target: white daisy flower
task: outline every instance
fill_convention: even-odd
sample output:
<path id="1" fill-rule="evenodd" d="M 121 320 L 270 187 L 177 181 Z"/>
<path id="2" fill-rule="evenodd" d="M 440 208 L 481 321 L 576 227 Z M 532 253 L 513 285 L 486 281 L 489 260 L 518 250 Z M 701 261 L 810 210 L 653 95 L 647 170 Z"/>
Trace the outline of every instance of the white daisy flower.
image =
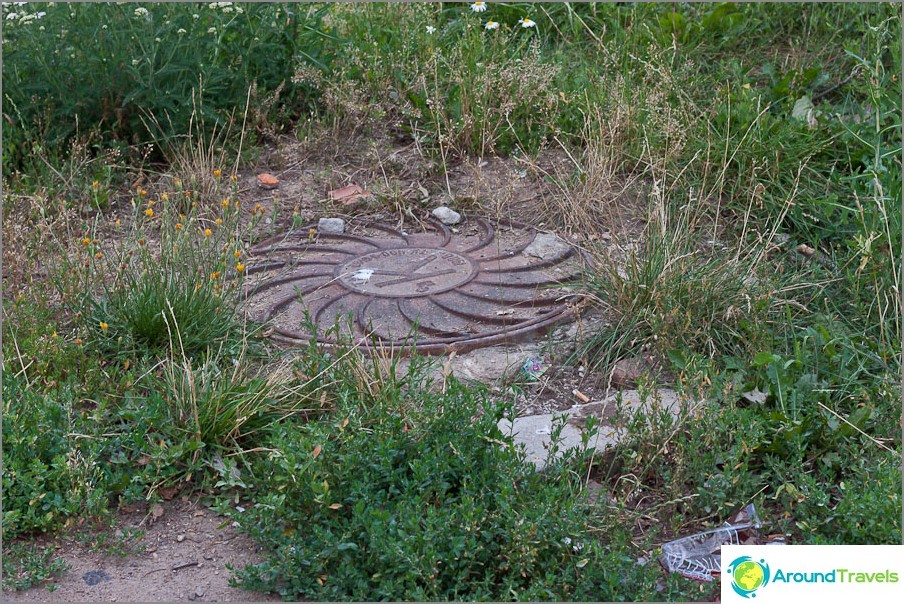
<path id="1" fill-rule="evenodd" d="M 185 29 L 183 28 L 179 28 L 176 33 L 181 35 L 187 33 Z"/>
<path id="2" fill-rule="evenodd" d="M 486 2 L 475 2 L 470 5 L 470 9 L 474 12 L 483 12 L 487 10 Z"/>
<path id="3" fill-rule="evenodd" d="M 210 27 L 207 31 L 207 33 L 212 34 L 216 34 L 216 27 Z"/>
<path id="4" fill-rule="evenodd" d="M 494 21 L 488 21 L 484 26 L 486 30 L 495 30 L 499 28 L 499 23 Z"/>
<path id="5" fill-rule="evenodd" d="M 520 23 L 522 28 L 531 28 L 536 26 L 536 23 L 530 19 L 526 18 L 523 18 L 519 20 L 519 24 Z"/>
<path id="6" fill-rule="evenodd" d="M 436 28 L 434 26 L 430 25 L 429 25 L 427 26 L 426 27 L 426 33 L 428 34 L 432 34 L 436 32 Z"/>

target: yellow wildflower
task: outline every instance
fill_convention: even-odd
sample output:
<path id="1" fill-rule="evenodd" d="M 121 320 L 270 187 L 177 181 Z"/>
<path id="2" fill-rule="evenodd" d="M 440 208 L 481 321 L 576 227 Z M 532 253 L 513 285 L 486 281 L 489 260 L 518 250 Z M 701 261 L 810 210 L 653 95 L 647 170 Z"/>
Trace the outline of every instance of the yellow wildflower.
<path id="1" fill-rule="evenodd" d="M 245 267 L 244 264 L 240 263 L 237 263 L 236 266 L 236 271 L 240 273 L 244 271 Z"/>
<path id="2" fill-rule="evenodd" d="M 235 250 L 234 255 L 235 258 L 239 258 L 240 257 L 242 253 L 241 250 Z"/>
<path id="3" fill-rule="evenodd" d="M 212 233 L 212 231 L 208 228 L 209 229 L 205 229 L 204 232 L 205 237 L 210 237 Z"/>
<path id="4" fill-rule="evenodd" d="M 139 192 L 140 196 L 145 196 L 148 194 L 146 190 L 142 189 Z"/>
<path id="5" fill-rule="evenodd" d="M 219 177 L 221 175 L 221 171 L 220 169 L 216 169 L 212 172 L 215 177 Z"/>
<path id="6" fill-rule="evenodd" d="M 221 203 L 221 204 L 223 207 L 227 207 L 231 204 L 230 203 L 228 199 L 223 199 Z"/>
<path id="7" fill-rule="evenodd" d="M 99 325 L 103 331 L 104 330 L 108 329 L 108 324 L 105 322 L 101 321 L 99 324 Z"/>
<path id="8" fill-rule="evenodd" d="M 181 230 L 183 225 L 180 223 L 176 223 L 175 227 L 177 231 L 178 230 Z"/>
<path id="9" fill-rule="evenodd" d="M 162 196 L 161 195 L 163 201 L 167 201 L 169 198 L 167 193 L 163 193 Z"/>
<path id="10" fill-rule="evenodd" d="M 216 279 L 220 277 L 220 271 L 213 272 L 210 276 L 211 279 Z"/>
<path id="11" fill-rule="evenodd" d="M 218 218 L 215 221 L 215 222 L 217 225 L 221 225 L 222 223 L 222 219 Z"/>
<path id="12" fill-rule="evenodd" d="M 99 182 L 95 180 L 94 182 L 93 180 L 92 186 L 95 190 L 99 188 Z"/>
<path id="13" fill-rule="evenodd" d="M 153 217 L 154 212 L 153 211 L 153 210 L 149 208 L 145 210 L 145 214 L 149 217 Z"/>
<path id="14" fill-rule="evenodd" d="M 84 245 L 88 245 L 90 244 L 92 240 L 89 238 L 87 237 L 83 239 L 82 242 Z"/>

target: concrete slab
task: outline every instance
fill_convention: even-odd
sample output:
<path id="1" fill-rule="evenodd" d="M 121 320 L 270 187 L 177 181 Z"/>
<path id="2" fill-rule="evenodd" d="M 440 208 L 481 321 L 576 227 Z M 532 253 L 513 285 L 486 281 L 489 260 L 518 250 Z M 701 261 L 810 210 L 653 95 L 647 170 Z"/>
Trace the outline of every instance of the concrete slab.
<path id="1" fill-rule="evenodd" d="M 582 446 L 582 434 L 586 418 L 592 416 L 598 419 L 596 435 L 589 440 L 588 448 L 602 450 L 618 444 L 622 433 L 611 421 L 616 413 L 618 395 L 613 395 L 605 400 L 593 402 L 575 407 L 565 413 L 525 416 L 516 418 L 513 423 L 506 419 L 500 420 L 498 426 L 504 434 L 512 434 L 517 445 L 524 445 L 528 460 L 535 464 L 538 470 L 543 468 L 548 463 L 552 432 L 557 421 L 561 424 L 563 414 L 565 423 L 560 436 L 558 457 L 568 450 Z M 656 404 L 677 418 L 684 400 L 676 391 L 669 389 L 660 389 L 644 397 L 636 390 L 621 392 L 622 407 L 627 414 L 634 414 L 641 410 L 650 411 Z"/>

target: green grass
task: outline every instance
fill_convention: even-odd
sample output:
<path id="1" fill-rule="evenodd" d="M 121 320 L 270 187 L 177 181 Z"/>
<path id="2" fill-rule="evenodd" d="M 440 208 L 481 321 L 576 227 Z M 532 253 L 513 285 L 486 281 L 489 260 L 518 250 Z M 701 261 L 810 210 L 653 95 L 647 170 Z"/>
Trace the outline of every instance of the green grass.
<path id="1" fill-rule="evenodd" d="M 480 14 L 466 4 L 346 4 L 225 6 L 175 5 L 72 5 L 35 3 L 3 11 L 45 16 L 4 20 L 4 240 L 16 243 L 4 249 L 3 412 L 4 539 L 28 539 L 87 517 L 109 518 L 118 503 L 151 497 L 170 484 L 218 499 L 237 494 L 252 502 L 241 523 L 272 552 L 264 563 L 238 572 L 243 585 L 307 599 L 700 599 L 698 585 L 633 562 L 671 538 L 715 526 L 747 502 L 755 502 L 770 532 L 789 532 L 794 543 L 893 543 L 901 540 L 901 12 L 894 4 L 716 4 L 492 3 Z M 407 378 L 382 359 L 366 360 L 353 350 L 283 355 L 258 339 L 237 313 L 243 255 L 252 241 L 228 176 L 271 136 L 294 129 L 299 138 L 363 133 L 411 144 L 436 166 L 435 182 L 461 159 L 506 155 L 552 190 L 534 218 L 581 237 L 599 260 L 582 285 L 610 321 L 574 357 L 605 374 L 619 358 L 652 354 L 698 404 L 675 417 L 658 409 L 624 418 L 625 440 L 611 452 L 572 456 L 534 475 L 494 421 L 506 408 L 499 395 L 450 382 L 442 395 L 430 390 L 420 359 Z M 646 215 L 643 230 L 599 248 L 602 224 L 620 212 L 617 189 L 630 180 Z M 14 547 L 13 588 L 26 588 L 61 570 L 44 552 Z M 579 492 L 588 476 L 604 484 L 612 503 L 588 506 Z M 544 173 L 541 158 L 567 156 L 562 172 Z M 165 177 L 136 190 L 131 171 Z"/>

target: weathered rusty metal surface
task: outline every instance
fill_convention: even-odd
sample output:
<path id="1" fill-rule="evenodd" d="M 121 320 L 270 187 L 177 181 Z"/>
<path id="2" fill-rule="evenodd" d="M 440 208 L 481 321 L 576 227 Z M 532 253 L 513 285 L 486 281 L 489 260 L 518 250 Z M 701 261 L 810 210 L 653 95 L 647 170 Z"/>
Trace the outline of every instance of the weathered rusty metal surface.
<path id="1" fill-rule="evenodd" d="M 314 330 L 321 345 L 336 344 L 337 331 L 367 350 L 384 349 L 432 354 L 461 351 L 530 337 L 573 315 L 576 299 L 575 290 L 564 286 L 581 275 L 585 258 L 567 243 L 516 222 L 469 218 L 453 230 L 437 221 L 428 222 L 423 232 L 410 234 L 381 223 L 351 223 L 346 234 L 317 233 L 315 224 L 283 233 L 255 245 L 246 264 L 245 279 L 246 312 L 251 320 L 269 323 L 274 338 L 291 345 L 307 345 Z"/>

